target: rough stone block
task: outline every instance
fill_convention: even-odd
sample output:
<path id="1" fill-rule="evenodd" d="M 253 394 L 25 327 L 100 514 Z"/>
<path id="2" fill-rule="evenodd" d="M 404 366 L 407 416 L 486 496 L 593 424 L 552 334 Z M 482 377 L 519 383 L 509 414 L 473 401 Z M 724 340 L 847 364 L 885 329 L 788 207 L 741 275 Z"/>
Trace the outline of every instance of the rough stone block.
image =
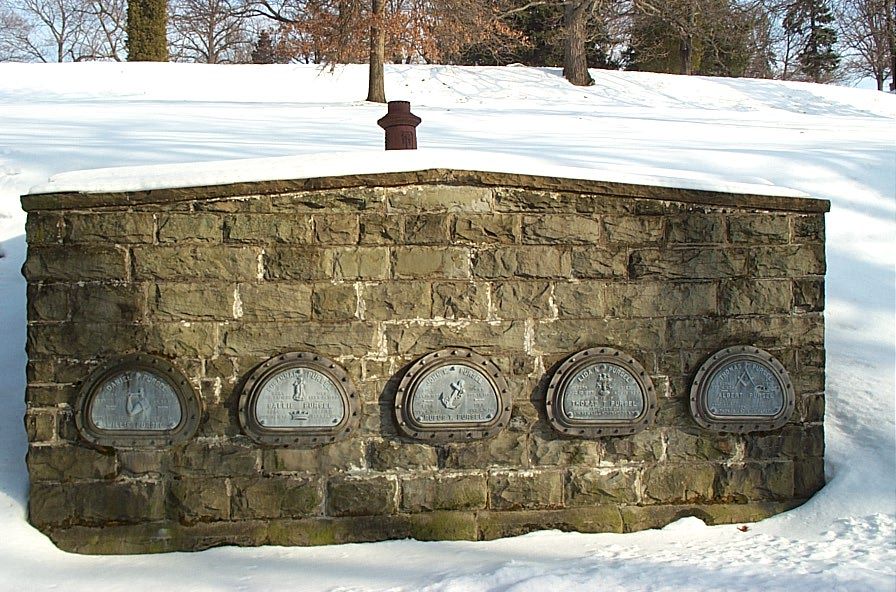
<path id="1" fill-rule="evenodd" d="M 792 308 L 792 289 L 790 280 L 759 280 L 751 278 L 723 281 L 719 293 L 719 310 L 722 315 L 777 314 L 788 313 Z"/>
<path id="2" fill-rule="evenodd" d="M 743 249 L 701 248 L 675 248 L 673 249 L 641 249 L 632 251 L 628 263 L 628 271 L 631 279 L 684 279 L 688 280 L 725 278 L 730 277 L 744 277 L 748 272 L 748 251 Z"/>
<path id="3" fill-rule="evenodd" d="M 334 472 L 357 471 L 367 468 L 366 451 L 366 443 L 356 438 L 351 438 L 313 448 L 292 449 L 288 448 L 262 450 L 264 474 L 285 473 L 307 473 L 330 474 Z"/>
<path id="4" fill-rule="evenodd" d="M 508 212 L 576 212 L 576 201 L 573 194 L 507 187 L 499 187 L 494 190 L 495 211 Z"/>
<path id="5" fill-rule="evenodd" d="M 411 512 L 423 512 L 437 510 L 472 510 L 485 508 L 488 500 L 486 479 L 484 475 L 478 474 L 467 475 L 426 475 L 401 479 L 402 511 Z"/>
<path id="6" fill-rule="evenodd" d="M 266 282 L 240 284 L 238 293 L 240 300 L 239 306 L 240 318 L 246 321 L 264 321 L 307 320 L 311 318 L 311 302 L 312 286 L 305 282 Z"/>
<path id="7" fill-rule="evenodd" d="M 441 213 L 433 214 L 427 214 L 408 215 L 405 220 L 405 241 L 409 244 L 416 244 L 443 245 L 449 243 L 449 228 L 450 218 L 448 214 Z"/>
<path id="8" fill-rule="evenodd" d="M 645 501 L 649 500 L 654 503 L 672 504 L 679 503 L 691 503 L 708 501 L 712 499 L 715 491 L 716 471 L 715 467 L 709 464 L 689 463 L 673 464 L 669 463 L 652 467 L 645 470 L 643 480 Z"/>
<path id="9" fill-rule="evenodd" d="M 426 185 L 399 187 L 388 190 L 387 201 L 389 207 L 394 210 L 415 212 L 422 211 L 479 212 L 487 212 L 491 209 L 492 190 L 487 188 L 449 186 L 445 185 Z"/>
<path id="10" fill-rule="evenodd" d="M 590 217 L 579 215 L 564 215 L 546 214 L 548 215 L 524 216 L 522 220 L 522 243 L 527 244 L 584 244 L 597 243 L 601 238 L 601 224 L 596 220 Z"/>
<path id="11" fill-rule="evenodd" d="M 258 473 L 260 466 L 260 451 L 253 445 L 228 442 L 218 442 L 192 441 L 184 446 L 174 450 L 170 458 L 169 469 L 173 474 L 183 476 L 251 476 Z"/>
<path id="12" fill-rule="evenodd" d="M 231 242 L 264 243 L 309 244 L 311 236 L 311 217 L 299 215 L 284 216 L 280 214 L 253 214 L 241 213 L 226 217 L 224 223 L 224 236 L 226 240 Z"/>
<path id="13" fill-rule="evenodd" d="M 826 269 L 824 245 L 819 243 L 798 245 L 786 245 L 766 247 L 757 247 L 752 250 L 753 263 L 751 269 L 751 275 L 759 278 L 770 277 L 791 278 L 810 275 L 824 276 Z"/>
<path id="14" fill-rule="evenodd" d="M 145 346 L 147 351 L 165 356 L 198 358 L 203 357 L 210 357 L 216 353 L 219 340 L 219 328 L 217 323 L 211 322 L 159 322 L 145 327 Z"/>
<path id="15" fill-rule="evenodd" d="M 819 312 L 824 310 L 825 302 L 825 287 L 824 278 L 820 277 L 811 277 L 809 278 L 801 278 L 793 280 L 793 307 L 796 312 Z"/>
<path id="16" fill-rule="evenodd" d="M 152 311 L 154 316 L 161 319 L 194 320 L 225 320 L 234 318 L 234 305 L 235 285 L 229 284 L 156 283 L 152 298 Z"/>
<path id="17" fill-rule="evenodd" d="M 787 243 L 790 237 L 788 216 L 784 214 L 742 214 L 732 215 L 728 217 L 729 236 L 731 243 L 760 244 L 764 245 L 776 243 Z"/>
<path id="18" fill-rule="evenodd" d="M 145 342 L 144 328 L 138 325 L 128 324 L 94 323 L 75 323 L 68 322 L 51 325 L 33 325 L 29 327 L 26 347 L 29 357 L 56 356 L 74 358 L 89 358 L 113 355 L 117 356 L 136 351 L 142 348 Z"/>
<path id="19" fill-rule="evenodd" d="M 314 285 L 311 298 L 312 318 L 318 321 L 329 322 L 351 321 L 358 318 L 358 295 L 355 285 L 350 283 L 324 284 L 318 283 Z"/>
<path id="20" fill-rule="evenodd" d="M 648 429 L 633 435 L 606 438 L 602 440 L 605 450 L 603 460 L 614 465 L 621 466 L 633 463 L 658 462 L 662 457 L 664 446 L 661 431 L 656 429 Z"/>
<path id="21" fill-rule="evenodd" d="M 314 233 L 314 240 L 320 244 L 329 245 L 352 245 L 358 243 L 360 230 L 358 215 L 340 214 L 338 215 L 313 215 Z"/>
<path id="22" fill-rule="evenodd" d="M 810 426 L 799 426 L 789 425 L 773 432 L 759 432 L 746 435 L 746 453 L 748 458 L 760 460 L 791 459 L 806 457 L 821 457 L 824 453 L 824 439 L 823 426 L 819 424 Z"/>
<path id="23" fill-rule="evenodd" d="M 669 460 L 675 462 L 685 462 L 695 460 L 722 461 L 736 456 L 739 450 L 737 437 L 733 435 L 710 432 L 692 427 L 684 429 L 666 429 L 666 455 Z"/>
<path id="24" fill-rule="evenodd" d="M 572 247 L 571 252 L 571 267 L 573 275 L 577 278 L 592 279 L 620 279 L 628 277 L 628 252 L 624 249 L 610 249 L 588 246 L 590 247 Z"/>
<path id="25" fill-rule="evenodd" d="M 662 243 L 665 237 L 665 219 L 661 216 L 633 216 L 629 215 L 619 216 L 610 215 L 604 217 L 602 221 L 603 231 L 606 240 L 609 244 L 630 245 L 646 245 Z"/>
<path id="26" fill-rule="evenodd" d="M 148 213 L 122 212 L 105 212 L 101 213 L 69 214 L 66 217 L 66 242 L 81 243 L 152 243 L 154 236 L 154 222 L 153 215 Z"/>
<path id="27" fill-rule="evenodd" d="M 795 243 L 814 242 L 823 243 L 825 240 L 825 220 L 823 215 L 817 214 L 811 214 L 809 215 L 795 215 L 791 217 L 791 242 Z"/>
<path id="28" fill-rule="evenodd" d="M 536 323 L 534 344 L 537 349 L 545 353 L 568 353 L 591 347 L 602 346 L 614 347 L 627 352 L 636 348 L 653 351 L 659 351 L 665 348 L 666 340 L 666 323 L 661 319 L 561 319 L 556 321 Z"/>
<path id="29" fill-rule="evenodd" d="M 570 471 L 567 486 L 566 500 L 569 506 L 592 506 L 604 504 L 624 504 L 635 503 L 639 502 L 638 480 L 639 472 L 633 469 L 581 469 L 577 468 Z"/>
<path id="30" fill-rule="evenodd" d="M 794 461 L 793 466 L 794 496 L 798 498 L 808 498 L 822 488 L 825 484 L 824 458 L 820 457 L 810 457 Z"/>
<path id="31" fill-rule="evenodd" d="M 484 319 L 488 316 L 489 285 L 481 282 L 461 281 L 456 282 L 437 282 L 432 285 L 432 316 L 450 319 L 462 319 L 466 318 L 479 319 Z"/>
<path id="32" fill-rule="evenodd" d="M 563 503 L 563 473 L 559 471 L 539 471 L 530 470 L 524 471 L 490 472 L 488 481 L 490 502 L 489 507 L 494 510 L 552 509 L 561 507 Z"/>
<path id="33" fill-rule="evenodd" d="M 477 277 L 492 279 L 511 278 L 568 278 L 571 274 L 571 257 L 568 251 L 557 246 L 517 246 L 497 247 L 480 251 L 473 258 L 473 274 Z"/>
<path id="34" fill-rule="evenodd" d="M 596 465 L 600 460 L 600 446 L 597 441 L 589 440 L 561 438 L 556 432 L 544 430 L 532 432 L 530 439 L 532 465 L 537 466 L 546 466 Z"/>
<path id="35" fill-rule="evenodd" d="M 218 215 L 206 213 L 193 212 L 181 214 L 160 214 L 158 218 L 158 239 L 161 244 L 174 243 L 180 243 L 192 241 L 201 242 L 221 242 L 223 238 L 223 219 Z"/>
<path id="36" fill-rule="evenodd" d="M 403 239 L 403 217 L 398 215 L 386 214 L 362 214 L 359 218 L 359 242 L 363 245 L 388 245 L 400 243 Z"/>
<path id="37" fill-rule="evenodd" d="M 34 483 L 29 493 L 29 521 L 37 526 L 84 524 L 89 525 L 103 525 L 111 523 L 132 523 L 164 519 L 165 507 L 165 489 L 163 484 L 149 481 L 89 481 L 62 485 L 45 483 Z"/>
<path id="38" fill-rule="evenodd" d="M 76 386 L 71 384 L 35 385 L 30 383 L 26 388 L 25 399 L 26 403 L 35 406 L 44 406 L 65 404 L 72 405 L 77 397 L 78 392 Z"/>
<path id="39" fill-rule="evenodd" d="M 496 316 L 503 319 L 550 318 L 555 316 L 551 305 L 551 301 L 553 292 L 551 284 L 541 281 L 529 281 L 527 282 L 501 282 L 495 284 L 492 300 Z"/>
<path id="40" fill-rule="evenodd" d="M 231 517 L 230 504 L 227 483 L 224 479 L 216 479 L 202 478 L 198 479 L 189 478 L 185 479 L 173 479 L 169 484 L 168 492 L 169 500 L 168 504 L 170 517 L 184 524 L 191 524 L 201 521 L 226 520 Z"/>
<path id="41" fill-rule="evenodd" d="M 114 454 L 101 452 L 75 445 L 56 445 L 52 446 L 29 446 L 27 457 L 27 463 L 32 481 L 69 481 L 83 479 L 109 479 L 114 477 L 117 471 L 116 460 Z"/>
<path id="42" fill-rule="evenodd" d="M 296 351 L 304 349 L 318 352 L 329 357 L 345 355 L 362 356 L 375 349 L 374 339 L 376 331 L 374 325 L 357 321 L 349 323 L 285 322 L 279 323 L 231 323 L 224 328 L 223 347 L 219 353 L 230 356 L 235 355 L 248 355 L 269 356 L 286 351 Z"/>
<path id="43" fill-rule="evenodd" d="M 26 413 L 24 420 L 25 430 L 29 442 L 48 442 L 54 439 L 56 432 L 56 415 L 53 409 L 29 408 Z"/>
<path id="44" fill-rule="evenodd" d="M 135 274 L 139 279 L 154 280 L 184 280 L 192 282 L 202 280 L 243 281 L 253 280 L 258 277 L 260 249 L 252 247 L 233 247 L 194 245 L 179 245 L 177 246 L 155 246 L 134 248 L 133 254 Z"/>
<path id="45" fill-rule="evenodd" d="M 70 286 L 66 284 L 54 284 L 30 283 L 27 287 L 27 315 L 30 322 L 41 322 L 64 321 L 69 319 L 70 309 Z"/>
<path id="46" fill-rule="evenodd" d="M 395 514 L 397 507 L 398 481 L 394 476 L 346 476 L 332 477 L 328 482 L 327 489 L 327 513 L 331 516 L 359 516 L 386 515 Z"/>
<path id="47" fill-rule="evenodd" d="M 377 321 L 403 319 L 430 318 L 432 311 L 432 299 L 431 287 L 427 282 L 391 282 L 372 285 L 368 284 L 364 286 L 362 294 L 364 315 L 365 319 Z"/>
<path id="48" fill-rule="evenodd" d="M 27 216 L 25 229 L 27 240 L 29 246 L 57 244 L 62 242 L 65 234 L 65 224 L 62 216 L 46 212 L 30 212 Z"/>
<path id="49" fill-rule="evenodd" d="M 490 467 L 527 467 L 528 463 L 527 434 L 523 432 L 508 431 L 501 432 L 494 437 L 489 439 L 461 444 L 450 444 L 445 447 L 445 454 L 444 467 L 452 469 L 484 469 Z"/>
<path id="50" fill-rule="evenodd" d="M 385 327 L 385 340 L 387 352 L 392 355 L 411 355 L 427 353 L 444 347 L 455 346 L 467 347 L 485 355 L 498 351 L 524 351 L 525 325 L 522 321 L 505 321 L 494 323 L 478 322 L 462 325 L 438 325 L 434 326 L 418 325 L 390 325 Z"/>
<path id="51" fill-rule="evenodd" d="M 357 187 L 342 189 L 301 191 L 277 194 L 271 197 L 271 207 L 273 211 L 289 213 L 297 212 L 318 212 L 322 211 L 349 212 L 353 213 L 360 211 L 381 209 L 384 201 L 384 189 L 376 187 Z"/>
<path id="52" fill-rule="evenodd" d="M 436 469 L 438 462 L 438 455 L 436 449 L 431 446 L 423 444 L 413 444 L 405 442 L 399 442 L 388 440 L 372 440 L 369 445 L 369 462 L 372 469 L 379 471 L 408 470 L 421 470 Z"/>
<path id="53" fill-rule="evenodd" d="M 128 476 L 160 475 L 167 467 L 167 461 L 169 457 L 169 451 L 166 449 L 121 449 L 116 452 L 120 474 Z"/>
<path id="54" fill-rule="evenodd" d="M 251 479 L 233 479 L 232 514 L 237 519 L 297 518 L 307 516 L 317 515 L 321 512 L 322 494 L 318 479 L 287 477 L 264 477 Z"/>
<path id="55" fill-rule="evenodd" d="M 381 247 L 363 247 L 353 248 L 348 247 L 334 249 L 330 252 L 333 260 L 333 278 L 339 280 L 379 280 L 388 279 L 390 272 L 390 262 L 389 249 Z"/>
<path id="56" fill-rule="evenodd" d="M 67 246 L 45 246 L 29 248 L 26 261 L 23 267 L 23 273 L 29 282 L 40 281 L 69 281 L 73 282 L 99 280 L 125 280 L 128 276 L 128 269 L 126 263 L 127 250 L 114 247 L 90 246 Z"/>
<path id="57" fill-rule="evenodd" d="M 493 244 L 497 243 L 510 244 L 516 242 L 517 237 L 521 234 L 518 228 L 518 218 L 512 215 L 502 214 L 457 214 L 453 224 L 452 233 L 453 241 L 472 244 Z"/>
<path id="58" fill-rule="evenodd" d="M 432 278 L 443 279 L 464 279 L 470 277 L 470 254 L 468 249 L 457 247 L 422 247 L 398 247 L 394 249 L 394 263 L 393 274 L 395 278 L 402 279 Z"/>
<path id="59" fill-rule="evenodd" d="M 296 280 L 300 281 L 317 280 L 328 280 L 333 277 L 334 253 L 323 249 L 309 247 L 303 248 L 279 246 L 266 248 L 263 256 L 264 274 L 264 280 Z"/>
<path id="60" fill-rule="evenodd" d="M 724 216 L 718 213 L 712 212 L 690 211 L 686 213 L 670 216 L 667 221 L 668 235 L 668 243 L 673 244 L 719 244 L 725 242 L 726 233 Z"/>
<path id="61" fill-rule="evenodd" d="M 794 468 L 792 463 L 788 461 L 757 464 L 753 463 L 740 463 L 725 465 L 721 471 L 718 494 L 723 500 L 737 502 L 775 500 L 789 499 L 793 497 L 794 487 Z"/>

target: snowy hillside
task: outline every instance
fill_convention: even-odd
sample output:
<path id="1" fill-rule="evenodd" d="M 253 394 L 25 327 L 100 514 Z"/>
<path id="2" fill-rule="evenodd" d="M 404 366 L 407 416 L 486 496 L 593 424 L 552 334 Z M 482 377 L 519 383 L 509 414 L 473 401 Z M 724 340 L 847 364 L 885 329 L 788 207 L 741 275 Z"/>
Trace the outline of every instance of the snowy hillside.
<path id="1" fill-rule="evenodd" d="M 25 256 L 24 217 L 17 198 L 60 172 L 105 167 L 355 152 L 328 158 L 332 166 L 378 166 L 384 135 L 374 122 L 386 112 L 384 106 L 365 103 L 366 67 L 354 66 L 325 71 L 306 66 L 207 66 L 183 64 L 82 63 L 58 65 L 0 64 L 0 252 L 0 399 L 0 591 L 49 590 L 105 592 L 114 590 L 461 591 L 682 590 L 893 591 L 896 587 L 896 367 L 896 96 L 872 91 L 806 84 L 594 71 L 595 87 L 570 87 L 554 69 L 388 66 L 385 87 L 390 98 L 408 100 L 423 122 L 418 129 L 420 162 L 438 161 L 442 149 L 495 153 L 477 157 L 483 166 L 521 166 L 531 173 L 551 174 L 555 167 L 580 167 L 600 176 L 649 175 L 711 185 L 745 183 L 788 188 L 833 202 L 827 221 L 827 356 L 826 471 L 829 484 L 805 506 L 741 530 L 736 525 L 709 527 L 691 517 L 663 529 L 619 536 L 545 532 L 486 543 L 407 541 L 311 548 L 220 548 L 199 553 L 119 557 L 86 557 L 62 553 L 26 522 L 27 478 L 24 460 L 25 285 L 19 271 Z M 297 158 L 276 166 L 308 168 L 310 159 Z M 234 165 L 208 169 L 210 176 L 252 165 Z"/>

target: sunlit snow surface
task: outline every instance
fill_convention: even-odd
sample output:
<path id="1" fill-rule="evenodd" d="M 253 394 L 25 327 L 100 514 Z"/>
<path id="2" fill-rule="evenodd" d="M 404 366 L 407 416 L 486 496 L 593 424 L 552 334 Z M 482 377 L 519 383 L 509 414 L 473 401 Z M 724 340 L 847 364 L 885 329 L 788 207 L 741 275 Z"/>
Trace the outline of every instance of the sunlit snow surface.
<path id="1" fill-rule="evenodd" d="M 466 591 L 561 592 L 569 590 L 893 591 L 896 587 L 896 446 L 894 439 L 894 319 L 896 266 L 896 96 L 871 91 L 803 84 L 594 71 L 595 87 L 570 87 L 554 69 L 388 66 L 386 87 L 389 98 L 409 100 L 420 118 L 418 156 L 378 156 L 384 137 L 374 122 L 385 113 L 383 106 L 364 103 L 366 69 L 359 66 L 323 71 L 313 67 L 87 63 L 59 65 L 0 64 L 0 249 L 6 253 L 0 266 L 0 590 L 129 591 L 154 590 L 349 591 Z M 590 535 L 543 532 L 488 543 L 403 541 L 313 548 L 222 548 L 199 553 L 119 557 L 87 557 L 62 553 L 25 521 L 27 486 L 23 417 L 25 286 L 19 272 L 25 252 L 19 196 L 62 172 L 98 168 L 354 152 L 307 159 L 300 167 L 328 161 L 379 169 L 394 161 L 446 162 L 460 151 L 483 168 L 521 167 L 530 174 L 551 174 L 563 166 L 587 170 L 595 176 L 662 178 L 688 184 L 778 186 L 832 201 L 827 221 L 827 487 L 803 507 L 740 531 L 734 526 L 708 527 L 691 517 L 661 530 L 624 535 Z M 205 184 L 224 177 L 212 167 L 199 172 Z M 84 177 L 61 177 L 55 183 L 85 183 Z"/>

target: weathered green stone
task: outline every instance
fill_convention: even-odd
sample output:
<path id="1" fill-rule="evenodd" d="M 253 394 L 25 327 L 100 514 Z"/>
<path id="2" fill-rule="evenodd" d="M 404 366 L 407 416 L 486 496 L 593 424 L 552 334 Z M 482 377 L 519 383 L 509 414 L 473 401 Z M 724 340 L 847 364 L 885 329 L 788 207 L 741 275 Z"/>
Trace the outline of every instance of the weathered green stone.
<path id="1" fill-rule="evenodd" d="M 249 443 L 193 441 L 174 450 L 170 458 L 169 469 L 173 474 L 183 476 L 249 476 L 257 474 L 260 468 L 260 451 Z"/>
<path id="2" fill-rule="evenodd" d="M 278 214 L 253 214 L 241 213 L 237 215 L 227 216 L 224 221 L 224 236 L 227 241 L 234 242 L 257 243 L 279 243 L 306 244 L 310 242 L 311 234 L 311 219 L 307 216 L 285 216 Z"/>
<path id="3" fill-rule="evenodd" d="M 487 188 L 449 186 L 445 185 L 420 185 L 393 188 L 388 190 L 387 199 L 388 206 L 393 210 L 415 212 L 419 211 L 486 212 L 491 209 L 492 190 Z"/>
<path id="4" fill-rule="evenodd" d="M 614 347 L 626 351 L 636 348 L 655 351 L 664 349 L 667 341 L 666 323 L 661 319 L 599 319 L 561 319 L 556 321 L 535 323 L 534 346 L 544 353 L 567 353 L 598 346 Z"/>
<path id="5" fill-rule="evenodd" d="M 601 458 L 599 442 L 592 440 L 561 438 L 555 431 L 544 429 L 540 430 L 533 430 L 530 437 L 530 445 L 533 464 L 537 466 L 554 466 L 597 465 Z M 515 404 L 515 409 L 520 406 Z"/>
<path id="6" fill-rule="evenodd" d="M 397 479 L 393 476 L 351 476 L 347 475 L 334 477 L 329 480 L 327 486 L 327 514 L 331 516 L 358 516 L 387 515 L 396 513 L 397 485 Z"/>
<path id="7" fill-rule="evenodd" d="M 793 470 L 794 496 L 797 498 L 807 498 L 811 496 L 821 489 L 825 484 L 824 458 L 820 457 L 808 457 L 793 462 Z"/>
<path id="8" fill-rule="evenodd" d="M 633 463 L 658 462 L 662 456 L 664 446 L 661 431 L 653 429 L 643 431 L 633 435 L 609 437 L 603 439 L 604 451 L 603 460 L 617 466 L 622 466 Z"/>
<path id="9" fill-rule="evenodd" d="M 70 309 L 70 286 L 66 284 L 54 284 L 30 283 L 27 287 L 27 308 L 28 320 L 32 322 L 63 321 L 69 319 Z"/>
<path id="10" fill-rule="evenodd" d="M 152 312 L 155 317 L 162 319 L 193 320 L 225 320 L 234 318 L 234 304 L 235 286 L 231 284 L 156 283 L 152 300 Z"/>
<path id="11" fill-rule="evenodd" d="M 408 512 L 426 512 L 436 510 L 472 510 L 485 508 L 488 500 L 486 478 L 482 474 L 462 475 L 441 475 L 435 474 L 401 479 L 401 510 Z"/>
<path id="12" fill-rule="evenodd" d="M 387 325 L 384 330 L 387 352 L 392 355 L 410 355 L 421 354 L 451 346 L 469 347 L 480 353 L 486 354 L 498 351 L 524 351 L 525 325 L 522 321 L 503 321 L 498 323 L 474 322 L 464 326 L 446 325 L 427 326 L 415 325 L 404 326 L 398 325 Z"/>
<path id="13" fill-rule="evenodd" d="M 646 279 L 711 279 L 731 277 L 745 277 L 748 271 L 749 251 L 744 249 L 698 248 L 676 248 L 674 249 L 645 249 L 633 250 L 629 258 L 628 269 L 630 277 L 637 280 Z"/>
<path id="14" fill-rule="evenodd" d="M 667 218 L 668 240 L 669 244 L 717 244 L 724 243 L 726 239 L 725 222 L 723 215 L 711 212 L 690 211 L 684 214 L 673 215 Z"/>
<path id="15" fill-rule="evenodd" d="M 328 280 L 333 277 L 334 253 L 327 250 L 308 247 L 303 248 L 279 246 L 266 248 L 263 256 L 264 280 L 297 280 L 301 281 L 314 280 Z"/>
<path id="16" fill-rule="evenodd" d="M 628 278 L 628 250 L 618 248 L 610 249 L 599 247 L 575 247 L 571 248 L 571 271 L 576 278 L 597 279 Z"/>
<path id="17" fill-rule="evenodd" d="M 345 440 L 328 444 L 313 448 L 295 449 L 284 448 L 262 450 L 262 456 L 263 470 L 265 474 L 286 473 L 309 473 L 330 474 L 335 472 L 354 471 L 362 470 L 367 468 L 366 451 L 366 443 L 356 438 L 350 438 Z"/>
<path id="18" fill-rule="evenodd" d="M 816 242 L 823 243 L 825 239 L 825 221 L 823 215 L 815 214 L 805 214 L 791 216 L 791 242 L 795 243 L 808 242 Z"/>
<path id="19" fill-rule="evenodd" d="M 380 247 L 364 247 L 352 248 L 348 247 L 334 249 L 328 252 L 333 261 L 333 278 L 339 280 L 383 280 L 388 278 L 390 274 L 390 264 L 389 249 Z"/>
<path id="20" fill-rule="evenodd" d="M 554 510 L 526 511 L 490 511 L 477 513 L 480 539 L 491 540 L 504 537 L 517 536 L 537 530 L 548 529 L 589 533 L 605 532 L 622 533 L 623 523 L 619 508 L 612 505 Z"/>
<path id="21" fill-rule="evenodd" d="M 400 279 L 434 278 L 439 279 L 464 279 L 470 277 L 470 254 L 468 249 L 456 247 L 422 247 L 398 247 L 394 249 L 394 264 L 393 273 L 395 278 Z"/>
<path id="22" fill-rule="evenodd" d="M 357 321 L 349 323 L 287 322 L 275 323 L 232 323 L 223 328 L 223 346 L 219 353 L 226 355 L 249 355 L 270 356 L 285 351 L 317 351 L 327 356 L 353 355 L 362 356 L 374 349 L 375 328 L 372 324 Z"/>
<path id="23" fill-rule="evenodd" d="M 494 471 L 489 474 L 488 484 L 490 501 L 489 505 L 490 509 L 497 510 L 546 509 L 560 508 L 563 503 L 563 475 L 562 471 L 527 470 L 529 471 Z"/>
<path id="24" fill-rule="evenodd" d="M 788 242 L 790 236 L 788 216 L 783 214 L 745 214 L 728 216 L 729 236 L 732 243 L 767 244 Z"/>
<path id="25" fill-rule="evenodd" d="M 27 216 L 25 229 L 26 233 L 27 242 L 29 246 L 42 245 L 50 245 L 63 242 L 65 230 L 65 224 L 61 215 L 44 212 L 29 212 Z"/>
<path id="26" fill-rule="evenodd" d="M 52 325 L 33 325 L 29 327 L 26 349 L 29 357 L 56 356 L 74 358 L 90 358 L 104 356 L 116 356 L 142 349 L 145 342 L 145 330 L 142 326 L 130 324 L 92 323 L 76 323 L 66 322 Z"/>
<path id="27" fill-rule="evenodd" d="M 728 434 L 722 434 L 701 430 L 695 427 L 679 429 L 673 428 L 666 430 L 666 455 L 669 460 L 675 462 L 685 462 L 695 460 L 720 461 L 729 459 L 736 455 L 738 450 L 738 441 L 735 436 Z"/>
<path id="28" fill-rule="evenodd" d="M 765 463 L 734 463 L 723 466 L 721 471 L 718 494 L 723 500 L 736 502 L 774 500 L 789 499 L 793 497 L 794 487 L 794 468 L 792 463 L 788 461 Z"/>
<path id="29" fill-rule="evenodd" d="M 329 245 L 352 245 L 358 243 L 360 229 L 358 216 L 351 214 L 341 214 L 337 215 L 313 215 L 314 233 L 314 240 L 320 244 Z"/>
<path id="30" fill-rule="evenodd" d="M 145 346 L 147 351 L 166 356 L 177 356 L 194 358 L 205 357 L 210 357 L 216 353 L 219 341 L 219 327 L 217 323 L 211 322 L 158 322 L 145 327 Z"/>
<path id="31" fill-rule="evenodd" d="M 752 250 L 753 263 L 751 269 L 751 275 L 759 278 L 770 277 L 790 278 L 810 275 L 823 276 L 826 270 L 825 256 L 823 244 L 814 243 L 801 245 L 787 245 L 764 247 L 757 247 Z"/>
<path id="32" fill-rule="evenodd" d="M 110 479 L 114 477 L 117 471 L 116 460 L 114 454 L 100 452 L 79 446 L 72 445 L 32 446 L 28 448 L 27 463 L 32 481 L 69 481 L 83 479 Z"/>
<path id="33" fill-rule="evenodd" d="M 722 315 L 775 314 L 788 313 L 792 308 L 792 295 L 791 282 L 787 280 L 758 280 L 754 278 L 723 281 L 719 293 L 719 308 Z"/>
<path id="34" fill-rule="evenodd" d="M 818 312 L 824 310 L 825 302 L 825 285 L 823 277 L 811 277 L 809 278 L 801 278 L 793 280 L 793 303 L 794 309 L 798 312 Z"/>
<path id="35" fill-rule="evenodd" d="M 363 245 L 388 245 L 400 243 L 403 239 L 403 217 L 398 215 L 384 214 L 362 214 L 359 218 L 359 242 Z"/>
<path id="36" fill-rule="evenodd" d="M 523 432 L 508 431 L 502 432 L 490 439 L 460 444 L 450 444 L 445 447 L 446 454 L 444 462 L 444 467 L 452 469 L 484 469 L 490 467 L 523 467 L 528 465 L 527 435 Z"/>
<path id="37" fill-rule="evenodd" d="M 165 514 L 165 488 L 161 482 L 142 481 L 89 481 L 63 484 L 51 483 L 33 483 L 29 492 L 29 521 L 36 526 L 100 525 L 120 523 L 136 523 L 163 519 Z"/>
<path id="38" fill-rule="evenodd" d="M 40 281 L 69 281 L 73 282 L 99 280 L 125 280 L 128 276 L 126 261 L 126 250 L 113 247 L 91 246 L 45 246 L 29 248 L 26 261 L 23 267 L 23 274 L 29 282 Z"/>

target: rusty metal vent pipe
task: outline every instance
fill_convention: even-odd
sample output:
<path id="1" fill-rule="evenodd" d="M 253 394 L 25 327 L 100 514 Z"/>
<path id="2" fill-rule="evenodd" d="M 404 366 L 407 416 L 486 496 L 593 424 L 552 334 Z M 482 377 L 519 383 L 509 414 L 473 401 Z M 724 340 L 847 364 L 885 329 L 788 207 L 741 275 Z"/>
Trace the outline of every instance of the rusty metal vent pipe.
<path id="1" fill-rule="evenodd" d="M 421 122 L 420 118 L 411 113 L 409 101 L 388 101 L 388 113 L 376 123 L 385 130 L 385 150 L 417 150 L 416 128 Z"/>

